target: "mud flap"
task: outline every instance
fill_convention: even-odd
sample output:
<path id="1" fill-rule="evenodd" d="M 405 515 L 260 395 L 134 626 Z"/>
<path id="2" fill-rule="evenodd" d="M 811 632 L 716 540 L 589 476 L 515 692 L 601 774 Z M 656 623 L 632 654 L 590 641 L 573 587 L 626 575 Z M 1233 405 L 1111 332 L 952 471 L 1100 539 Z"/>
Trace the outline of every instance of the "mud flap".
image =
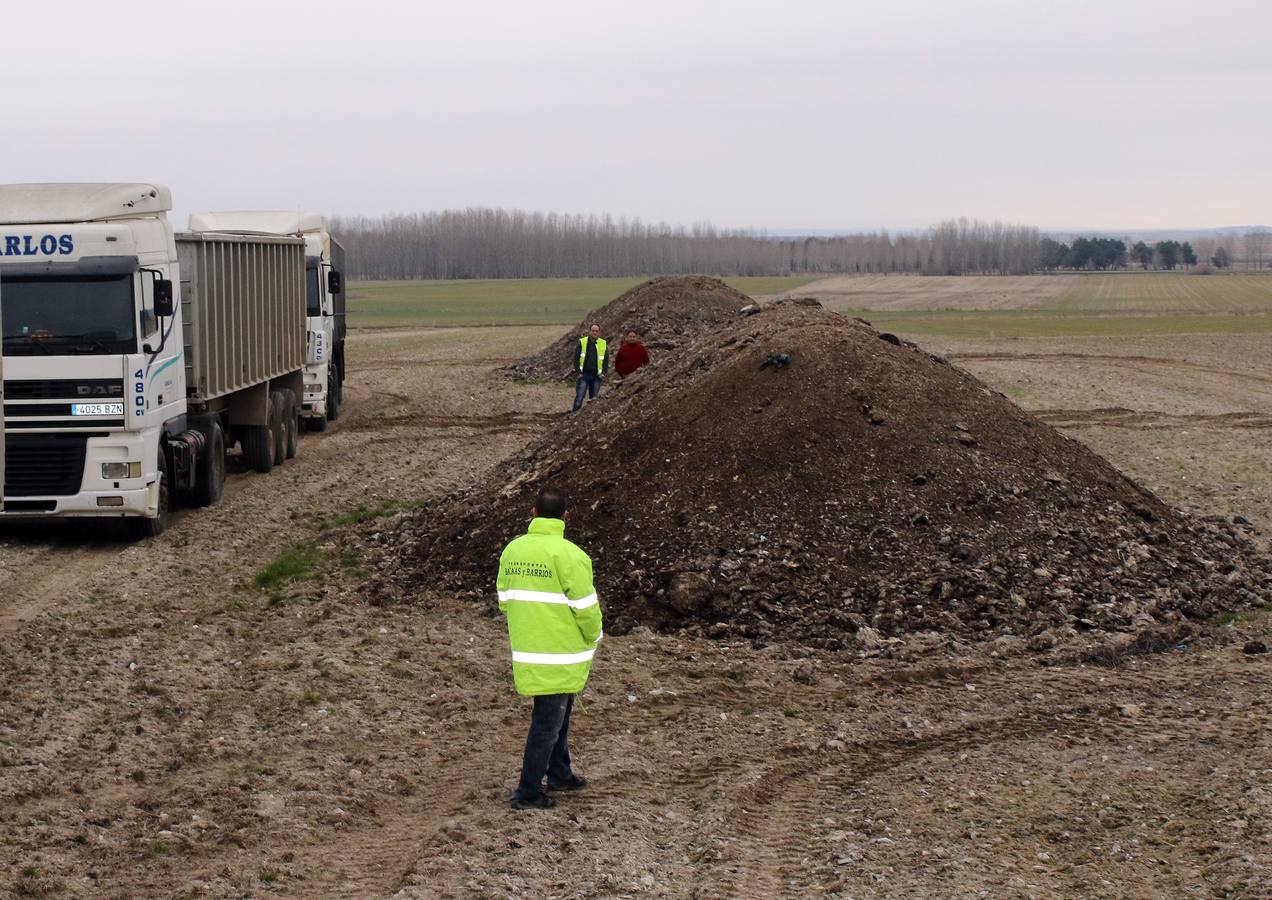
<path id="1" fill-rule="evenodd" d="M 146 488 L 144 516 L 147 518 L 156 518 L 158 514 L 160 491 L 159 482 L 157 478 L 156 480 L 147 484 Z"/>
<path id="2" fill-rule="evenodd" d="M 271 387 L 267 381 L 241 389 L 229 396 L 227 404 L 231 426 L 269 426 L 269 399 Z"/>

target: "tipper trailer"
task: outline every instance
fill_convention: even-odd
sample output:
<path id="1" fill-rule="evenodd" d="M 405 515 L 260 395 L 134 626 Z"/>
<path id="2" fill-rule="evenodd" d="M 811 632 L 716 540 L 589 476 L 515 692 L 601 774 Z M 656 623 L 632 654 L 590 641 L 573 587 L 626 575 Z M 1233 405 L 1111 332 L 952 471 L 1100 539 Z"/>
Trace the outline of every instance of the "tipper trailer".
<path id="1" fill-rule="evenodd" d="M 0 184 L 0 291 L 3 295 L 4 417 L 6 458 L 2 516 L 128 517 L 139 536 L 161 533 L 176 505 L 210 506 L 222 495 L 228 449 L 240 444 L 247 465 L 263 473 L 295 453 L 305 351 L 305 250 L 301 238 L 173 233 L 167 218 L 172 202 L 168 188 L 147 184 Z"/>
<path id="2" fill-rule="evenodd" d="M 308 430 L 325 431 L 328 422 L 338 418 L 343 401 L 346 325 L 343 247 L 331 235 L 326 218 L 319 213 L 280 211 L 237 211 L 198 213 L 190 215 L 188 229 L 191 233 L 224 233 L 250 235 L 289 235 L 304 238 L 306 254 L 306 299 L 307 333 L 301 420 Z"/>

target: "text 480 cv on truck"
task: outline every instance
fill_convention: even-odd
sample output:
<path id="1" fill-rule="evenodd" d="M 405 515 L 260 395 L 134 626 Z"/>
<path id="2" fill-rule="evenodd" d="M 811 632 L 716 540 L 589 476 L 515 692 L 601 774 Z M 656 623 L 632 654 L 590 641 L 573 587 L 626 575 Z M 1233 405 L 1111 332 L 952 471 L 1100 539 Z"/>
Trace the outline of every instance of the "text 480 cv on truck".
<path id="1" fill-rule="evenodd" d="M 306 341 L 305 248 L 302 238 L 211 234 L 174 234 L 167 219 L 172 202 L 167 188 L 146 184 L 0 185 L 0 292 L 3 296 L 4 412 L 6 460 L 3 516 L 129 517 L 141 536 L 160 533 L 177 504 L 210 505 L 220 498 L 225 476 L 226 451 L 238 443 L 249 466 L 264 472 L 296 452 Z"/>

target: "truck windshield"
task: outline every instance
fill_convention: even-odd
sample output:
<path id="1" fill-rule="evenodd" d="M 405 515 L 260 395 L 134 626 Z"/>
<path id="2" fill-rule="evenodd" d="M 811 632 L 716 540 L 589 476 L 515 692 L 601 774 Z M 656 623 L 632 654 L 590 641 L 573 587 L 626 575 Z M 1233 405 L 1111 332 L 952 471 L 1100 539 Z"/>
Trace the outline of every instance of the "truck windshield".
<path id="1" fill-rule="evenodd" d="M 133 275 L 103 276 L 0 276 L 0 316 L 3 326 L 3 354 L 9 356 L 28 355 L 119 354 L 136 352 Z"/>
<path id="2" fill-rule="evenodd" d="M 310 267 L 307 271 L 307 316 L 313 317 L 322 316 L 322 301 L 320 287 L 320 269 Z"/>

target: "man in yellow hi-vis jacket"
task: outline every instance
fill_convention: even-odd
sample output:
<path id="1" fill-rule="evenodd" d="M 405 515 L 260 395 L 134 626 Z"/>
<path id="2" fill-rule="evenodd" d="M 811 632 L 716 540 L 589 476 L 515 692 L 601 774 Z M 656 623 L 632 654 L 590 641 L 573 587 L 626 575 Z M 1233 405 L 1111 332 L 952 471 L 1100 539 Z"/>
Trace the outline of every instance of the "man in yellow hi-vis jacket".
<path id="1" fill-rule="evenodd" d="M 606 373 L 608 363 L 607 342 L 601 336 L 600 324 L 592 323 L 588 334 L 580 337 L 574 364 L 574 368 L 578 378 L 576 385 L 576 394 L 573 411 L 577 413 L 584 403 L 585 397 L 595 398 L 599 394 L 603 378 Z"/>
<path id="2" fill-rule="evenodd" d="M 582 692 L 590 672 L 592 659 L 602 635 L 602 617 L 592 579 L 592 561 L 579 547 L 564 538 L 567 500 L 562 490 L 546 487 L 538 494 L 528 532 L 509 543 L 501 555 L 497 583 L 499 607 L 507 618 L 515 687 L 520 695 L 534 697 L 534 709 L 525 748 L 520 783 L 511 800 L 514 809 L 552 808 L 557 802 L 543 792 L 545 774 L 550 790 L 580 790 L 587 781 L 573 772 L 566 738 L 575 694 Z"/>

